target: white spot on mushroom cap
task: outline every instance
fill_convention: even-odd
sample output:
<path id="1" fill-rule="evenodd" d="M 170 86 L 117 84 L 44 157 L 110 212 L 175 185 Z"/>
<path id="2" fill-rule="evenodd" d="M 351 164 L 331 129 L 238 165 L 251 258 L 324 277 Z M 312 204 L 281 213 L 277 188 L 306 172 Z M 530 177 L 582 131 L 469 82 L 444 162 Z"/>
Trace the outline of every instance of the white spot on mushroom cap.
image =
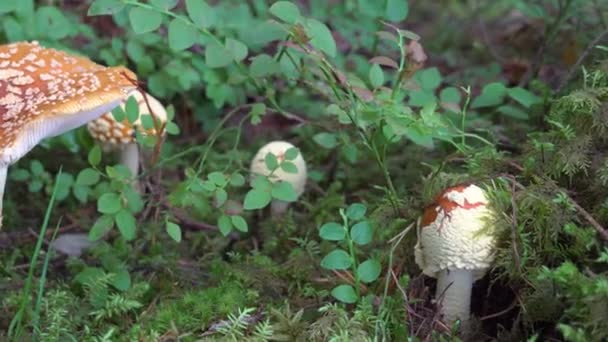
<path id="1" fill-rule="evenodd" d="M 281 141 L 274 141 L 265 145 L 257 152 L 252 161 L 250 170 L 252 182 L 256 175 L 262 175 L 267 176 L 272 172 L 266 167 L 265 158 L 268 153 L 272 153 L 276 156 L 282 156 L 288 149 L 296 147 L 289 142 Z M 279 168 L 271 175 L 271 181 L 285 181 L 290 183 L 293 187 L 298 197 L 304 192 L 307 178 L 307 171 L 306 164 L 300 152 L 296 158 L 297 159 L 292 160 L 298 171 L 297 173 L 288 173 Z"/>
<path id="2" fill-rule="evenodd" d="M 494 230 L 489 222 L 491 218 L 491 211 L 485 204 L 468 209 L 457 207 L 446 214 L 439 206 L 436 219 L 428 225 L 419 229 L 418 236 L 418 241 L 415 247 L 415 256 L 416 262 L 427 276 L 435 277 L 440 270 L 457 268 L 473 271 L 475 279 L 481 279 L 494 260 L 495 246 Z M 466 200 L 469 204 L 478 203 L 487 203 L 487 199 L 482 189 L 473 184 L 461 192 L 452 191 L 444 194 L 451 200 L 462 206 Z"/>

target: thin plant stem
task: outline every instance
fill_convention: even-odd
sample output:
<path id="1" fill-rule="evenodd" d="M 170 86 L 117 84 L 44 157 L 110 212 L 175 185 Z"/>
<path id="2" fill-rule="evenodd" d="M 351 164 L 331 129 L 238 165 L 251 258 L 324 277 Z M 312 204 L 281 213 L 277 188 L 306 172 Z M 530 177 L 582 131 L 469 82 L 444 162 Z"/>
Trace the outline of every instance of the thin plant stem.
<path id="1" fill-rule="evenodd" d="M 347 243 L 352 264 L 352 268 L 355 280 L 355 289 L 358 300 L 360 297 L 360 281 L 358 271 L 358 262 L 355 251 L 354 244 L 351 237 L 349 229 L 349 223 L 348 218 L 345 213 L 343 209 L 340 209 L 340 214 L 342 218 L 343 222 L 343 228 L 345 229 L 346 239 Z"/>
<path id="2" fill-rule="evenodd" d="M 19 307 L 12 320 L 9 326 L 8 333 L 9 338 L 12 337 L 12 340 L 19 341 L 23 333 L 23 320 L 26 309 L 30 302 L 30 293 L 33 285 L 33 281 L 36 263 L 40 253 L 54 204 L 58 187 L 58 180 L 62 172 L 62 167 L 60 167 L 55 179 L 53 190 L 45 215 L 34 251 L 32 255 L 28 275 L 21 293 L 21 295 Z"/>

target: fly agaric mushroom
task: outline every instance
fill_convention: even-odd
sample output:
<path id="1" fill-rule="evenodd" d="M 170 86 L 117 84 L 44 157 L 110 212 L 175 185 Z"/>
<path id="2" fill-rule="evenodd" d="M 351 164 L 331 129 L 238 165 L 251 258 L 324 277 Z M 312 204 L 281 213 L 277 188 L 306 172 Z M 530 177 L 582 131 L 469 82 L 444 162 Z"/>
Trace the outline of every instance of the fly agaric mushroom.
<path id="1" fill-rule="evenodd" d="M 297 167 L 297 172 L 293 173 L 286 172 L 280 167 L 273 171 L 268 169 L 265 160 L 267 154 L 272 154 L 276 157 L 279 164 L 284 161 L 287 150 L 295 148 L 291 143 L 282 141 L 273 141 L 263 146 L 253 158 L 250 170 L 252 175 L 259 175 L 268 176 L 272 182 L 284 181 L 292 185 L 297 198 L 304 192 L 307 176 L 307 171 L 306 164 L 300 152 L 294 160 L 289 160 Z M 281 215 L 288 209 L 288 202 L 274 199 L 271 203 L 271 211 L 272 215 Z M 253 183 L 254 176 L 250 179 Z"/>
<path id="2" fill-rule="evenodd" d="M 124 67 L 104 67 L 82 57 L 74 56 L 58 50 L 41 47 L 37 42 L 20 42 L 0 46 L 0 226 L 1 222 L 2 196 L 5 188 L 7 168 L 22 157 L 45 138 L 56 136 L 83 125 L 117 106 L 135 89 L 136 75 Z"/>
<path id="3" fill-rule="evenodd" d="M 149 112 L 148 105 L 149 103 L 153 117 L 157 119 L 161 124 L 167 121 L 167 114 L 163 105 L 156 99 L 148 94 L 143 95 L 138 91 L 132 95 L 135 99 L 139 107 L 139 117 L 131 124 L 126 118 L 121 122 L 116 121 L 111 112 L 106 113 L 97 119 L 89 122 L 87 126 L 90 134 L 96 140 L 102 143 L 106 150 L 120 150 L 120 163 L 125 166 L 130 170 L 133 177 L 137 177 L 139 170 L 139 147 L 135 138 L 135 129 L 145 135 L 157 135 L 156 129 L 145 130 L 141 124 L 141 117 Z M 125 101 L 121 105 L 124 111 L 126 105 Z M 135 188 L 140 186 L 135 181 Z M 147 98 L 148 104 L 146 103 Z"/>
<path id="4" fill-rule="evenodd" d="M 495 241 L 492 230 L 487 221 L 491 213 L 484 190 L 475 185 L 459 185 L 445 190 L 437 196 L 434 202 L 426 208 L 420 222 L 418 234 L 418 241 L 415 247 L 415 260 L 426 275 L 437 278 L 436 299 L 441 301 L 442 312 L 446 321 L 451 323 L 458 319 L 464 322 L 468 320 L 470 313 L 470 304 L 472 285 L 474 281 L 482 277 L 490 266 L 494 258 L 494 251 Z"/>

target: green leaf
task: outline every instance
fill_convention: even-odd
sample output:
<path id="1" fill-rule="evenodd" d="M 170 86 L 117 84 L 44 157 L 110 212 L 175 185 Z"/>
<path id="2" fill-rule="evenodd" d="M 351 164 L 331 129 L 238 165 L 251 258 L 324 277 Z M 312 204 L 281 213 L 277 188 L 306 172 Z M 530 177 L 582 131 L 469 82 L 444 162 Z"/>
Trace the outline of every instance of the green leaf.
<path id="1" fill-rule="evenodd" d="M 180 129 L 178 125 L 173 122 L 167 122 L 166 124 L 165 131 L 170 135 L 177 135 L 180 133 Z"/>
<path id="2" fill-rule="evenodd" d="M 288 161 L 285 161 L 280 164 L 281 171 L 282 170 L 287 173 L 293 174 L 297 174 L 298 172 L 297 166 L 292 162 Z"/>
<path id="3" fill-rule="evenodd" d="M 70 194 L 70 190 L 74 182 L 74 178 L 71 174 L 67 173 L 62 173 L 57 176 L 56 180 L 57 184 L 56 183 L 57 188 L 56 193 L 56 199 L 60 201 L 65 199 Z"/>
<path id="4" fill-rule="evenodd" d="M 34 193 L 38 192 L 44 187 L 44 183 L 42 181 L 35 179 L 28 183 L 28 191 L 32 193 Z"/>
<path id="5" fill-rule="evenodd" d="M 266 113 L 266 105 L 263 103 L 255 103 L 252 107 L 250 113 L 252 118 L 251 120 L 253 125 L 259 124 L 261 121 L 262 116 Z"/>
<path id="6" fill-rule="evenodd" d="M 233 57 L 234 61 L 239 62 L 243 60 L 247 57 L 248 53 L 248 49 L 246 45 L 240 41 L 232 38 L 227 38 L 226 41 L 225 46 L 226 44 L 226 49 L 230 52 Z"/>
<path id="7" fill-rule="evenodd" d="M 13 168 L 10 172 L 10 179 L 16 181 L 22 182 L 28 180 L 30 177 L 30 173 L 28 170 L 24 169 L 17 168 Z"/>
<path id="8" fill-rule="evenodd" d="M 263 191 L 270 192 L 272 187 L 272 184 L 267 177 L 260 175 L 254 178 L 252 182 L 252 187 L 255 189 Z"/>
<path id="9" fill-rule="evenodd" d="M 525 107 L 529 108 L 533 105 L 541 102 L 541 99 L 539 97 L 525 89 L 520 87 L 516 87 L 508 89 L 508 95 L 513 99 Z"/>
<path id="10" fill-rule="evenodd" d="M 498 107 L 496 110 L 501 113 L 508 117 L 509 117 L 520 120 L 525 120 L 529 119 L 529 117 L 528 113 L 524 111 L 517 107 L 510 105 L 505 105 Z"/>
<path id="11" fill-rule="evenodd" d="M 272 184 L 272 190 L 271 194 L 273 198 L 283 201 L 288 202 L 293 202 L 297 200 L 297 195 L 293 187 L 289 182 L 284 181 L 280 181 Z"/>
<path id="12" fill-rule="evenodd" d="M 146 8 L 138 7 L 133 7 L 129 13 L 129 17 L 131 25 L 133 29 L 136 34 L 140 34 L 150 32 L 155 30 L 159 28 L 162 22 L 162 15 L 157 11 Z"/>
<path id="13" fill-rule="evenodd" d="M 346 234 L 345 230 L 343 226 L 335 222 L 329 222 L 321 226 L 319 233 L 319 235 L 322 239 L 330 241 L 340 241 L 344 239 Z"/>
<path id="14" fill-rule="evenodd" d="M 440 101 L 446 103 L 452 103 L 459 104 L 460 102 L 461 96 L 460 92 L 457 88 L 453 87 L 448 87 L 443 89 L 440 93 Z"/>
<path id="15" fill-rule="evenodd" d="M 417 71 L 416 78 L 419 80 L 421 88 L 424 90 L 433 90 L 437 88 L 441 83 L 442 78 L 441 75 L 436 67 L 425 69 L 418 72 Z"/>
<path id="16" fill-rule="evenodd" d="M 285 22 L 291 24 L 295 24 L 297 20 L 300 16 L 300 12 L 297 6 L 291 2 L 287 1 L 277 1 L 271 6 L 269 10 L 272 14 L 280 19 Z"/>
<path id="17" fill-rule="evenodd" d="M 96 145 L 89 151 L 88 156 L 88 161 L 90 165 L 95 166 L 99 165 L 101 161 L 101 148 L 98 146 L 100 145 Z"/>
<path id="18" fill-rule="evenodd" d="M 353 203 L 348 207 L 346 211 L 346 215 L 349 219 L 354 220 L 358 220 L 362 219 L 365 215 L 367 211 L 367 209 L 365 205 L 360 203 Z"/>
<path id="19" fill-rule="evenodd" d="M 91 5 L 88 10 L 87 15 L 89 16 L 108 15 L 112 15 L 117 13 L 123 9 L 126 5 L 120 0 L 95 0 Z M 2 0 L 0 3 L 11 3 L 11 1 Z M 2 13 L 2 5 L 0 5 L 0 13 Z"/>
<path id="20" fill-rule="evenodd" d="M 114 275 L 111 279 L 110 284 L 120 291 L 126 291 L 130 288 L 131 284 L 131 279 L 128 270 L 124 269 L 120 269 L 113 272 L 111 273 Z"/>
<path id="21" fill-rule="evenodd" d="M 167 221 L 166 224 L 166 231 L 171 238 L 175 241 L 177 242 L 181 242 L 182 236 L 182 234 L 181 227 L 173 222 Z"/>
<path id="22" fill-rule="evenodd" d="M 191 47 L 196 42 L 198 37 L 198 33 L 196 29 L 192 26 L 182 19 L 173 19 L 170 23 L 168 27 L 168 33 L 169 47 L 174 51 L 179 51 L 187 49 Z"/>
<path id="23" fill-rule="evenodd" d="M 250 66 L 250 72 L 252 77 L 265 77 L 277 73 L 280 69 L 279 63 L 270 56 L 266 54 L 262 54 L 255 57 L 252 62 Z"/>
<path id="24" fill-rule="evenodd" d="M 225 215 L 221 215 L 218 219 L 217 223 L 218 227 L 218 228 L 222 234 L 222 235 L 227 236 L 232 230 L 232 223 L 231 219 L 227 216 Z"/>
<path id="25" fill-rule="evenodd" d="M 245 183 L 245 177 L 239 173 L 235 173 L 231 175 L 230 179 L 230 183 L 232 186 L 239 187 L 244 185 Z"/>
<path id="26" fill-rule="evenodd" d="M 235 216 L 230 216 L 231 222 L 234 227 L 238 230 L 244 233 L 248 231 L 248 225 L 244 218 L 243 217 L 238 215 L 233 215 Z"/>
<path id="27" fill-rule="evenodd" d="M 167 10 L 171 9 L 175 7 L 179 1 L 180 0 L 150 0 L 150 4 L 153 6 L 163 10 Z"/>
<path id="28" fill-rule="evenodd" d="M 417 89 L 419 90 L 414 90 L 409 93 L 410 98 L 409 102 L 411 106 L 422 107 L 435 102 L 437 100 L 433 92 L 433 91 L 421 89 Z"/>
<path id="29" fill-rule="evenodd" d="M 115 121 L 122 122 L 125 118 L 126 115 L 124 109 L 120 106 L 118 106 L 111 111 L 112 115 L 115 120 Z M 136 61 L 133 57 L 132 59 L 133 59 Z"/>
<path id="30" fill-rule="evenodd" d="M 328 254 L 322 259 L 320 263 L 321 267 L 331 270 L 343 270 L 347 269 L 352 265 L 352 261 L 349 254 L 345 251 L 341 249 L 336 249 Z"/>
<path id="31" fill-rule="evenodd" d="M 133 187 L 130 187 L 123 189 L 123 195 L 127 202 L 127 207 L 132 213 L 136 213 L 140 212 L 143 208 L 144 204 L 144 202 L 139 192 L 132 188 Z"/>
<path id="32" fill-rule="evenodd" d="M 369 259 L 360 264 L 357 269 L 357 273 L 361 281 L 366 283 L 370 283 L 376 280 L 379 276 L 381 272 L 381 266 L 379 262 L 373 259 Z"/>
<path id="33" fill-rule="evenodd" d="M 4 1 L 0 1 L 0 14 L 8 13 L 13 11 L 16 9 L 17 3 L 18 0 L 2 0 Z"/>
<path id="34" fill-rule="evenodd" d="M 310 43 L 312 46 L 324 52 L 331 57 L 336 57 L 337 49 L 335 41 L 331 32 L 325 24 L 315 19 L 306 19 L 305 28 L 308 35 L 311 38 Z"/>
<path id="35" fill-rule="evenodd" d="M 221 172 L 214 171 L 209 174 L 208 175 L 208 179 L 215 184 L 220 187 L 225 187 L 228 181 L 225 175 Z"/>
<path id="36" fill-rule="evenodd" d="M 41 176 L 44 172 L 44 167 L 42 163 L 40 161 L 36 160 L 32 160 L 30 163 L 30 170 L 33 175 L 37 176 Z"/>
<path id="37" fill-rule="evenodd" d="M 496 82 L 485 85 L 480 95 L 474 99 L 471 105 L 471 108 L 478 108 L 495 106 L 503 103 L 505 94 L 507 93 L 507 88 L 503 84 L 498 82 Z"/>
<path id="38" fill-rule="evenodd" d="M 233 63 L 233 57 L 230 51 L 223 46 L 216 42 L 211 42 L 206 46 L 205 51 L 205 61 L 206 65 L 210 68 L 221 68 L 229 65 Z"/>
<path id="39" fill-rule="evenodd" d="M 189 16 L 196 25 L 202 28 L 208 28 L 215 24 L 216 16 L 212 7 L 207 4 L 205 0 L 186 0 L 186 9 Z"/>
<path id="40" fill-rule="evenodd" d="M 370 82 L 373 88 L 378 88 L 384 84 L 384 74 L 382 68 L 377 64 L 372 64 L 372 65 L 369 72 L 369 76 Z"/>
<path id="41" fill-rule="evenodd" d="M 72 31 L 72 25 L 64 15 L 57 7 L 49 6 L 41 6 L 36 11 L 35 17 L 36 21 L 36 28 L 39 34 L 57 40 L 62 39 L 69 35 Z"/>
<path id="42" fill-rule="evenodd" d="M 372 241 L 373 233 L 371 225 L 368 221 L 362 221 L 352 226 L 350 234 L 352 241 L 359 245 L 366 245 Z"/>
<path id="43" fill-rule="evenodd" d="M 285 160 L 295 160 L 298 156 L 300 153 L 299 149 L 295 147 L 290 147 L 292 148 L 287 149 L 284 154 Z"/>
<path id="44" fill-rule="evenodd" d="M 390 21 L 395 22 L 400 22 L 405 20 L 408 16 L 409 10 L 408 0 L 387 0 L 387 2 L 385 14 L 385 18 Z"/>
<path id="45" fill-rule="evenodd" d="M 247 193 L 245 197 L 243 206 L 245 210 L 251 210 L 260 209 L 265 207 L 271 202 L 272 198 L 271 194 L 269 192 L 263 191 L 256 189 L 252 189 Z"/>
<path id="46" fill-rule="evenodd" d="M 115 214 L 120 211 L 122 207 L 121 203 L 120 198 L 117 193 L 105 193 L 100 196 L 97 202 L 97 209 L 100 213 L 107 214 Z"/>
<path id="47" fill-rule="evenodd" d="M 135 218 L 131 212 L 126 209 L 122 209 L 117 213 L 115 217 L 115 221 L 119 230 L 121 234 L 125 240 L 129 241 L 135 238 L 136 226 L 136 222 Z"/>
<path id="48" fill-rule="evenodd" d="M 272 153 L 270 152 L 266 154 L 264 159 L 266 168 L 271 171 L 272 171 L 278 168 L 279 166 L 277 157 Z"/>
<path id="49" fill-rule="evenodd" d="M 103 237 L 113 226 L 114 222 L 114 218 L 110 215 L 103 215 L 98 218 L 92 227 L 89 233 L 89 240 L 96 241 Z"/>
<path id="50" fill-rule="evenodd" d="M 80 184 L 75 184 L 72 189 L 73 194 L 79 202 L 83 204 L 87 202 L 88 196 L 91 190 L 88 186 L 78 185 Z"/>
<path id="51" fill-rule="evenodd" d="M 136 97 L 131 96 L 127 100 L 125 104 L 125 114 L 129 123 L 134 124 L 138 119 L 140 115 L 139 110 L 139 106 L 138 101 L 134 98 Z"/>
<path id="52" fill-rule="evenodd" d="M 222 188 L 217 188 L 215 191 L 215 204 L 218 208 L 223 206 L 226 201 L 228 197 L 228 195 L 226 191 Z"/>
<path id="53" fill-rule="evenodd" d="M 358 299 L 355 289 L 350 285 L 344 284 L 336 287 L 331 291 L 331 295 L 338 300 L 345 303 L 350 304 L 356 303 Z"/>
<path id="54" fill-rule="evenodd" d="M 336 147 L 337 143 L 337 138 L 335 134 L 326 132 L 320 132 L 322 133 L 317 133 L 314 137 L 313 135 L 313 140 L 318 144 L 324 148 L 329 149 Z"/>

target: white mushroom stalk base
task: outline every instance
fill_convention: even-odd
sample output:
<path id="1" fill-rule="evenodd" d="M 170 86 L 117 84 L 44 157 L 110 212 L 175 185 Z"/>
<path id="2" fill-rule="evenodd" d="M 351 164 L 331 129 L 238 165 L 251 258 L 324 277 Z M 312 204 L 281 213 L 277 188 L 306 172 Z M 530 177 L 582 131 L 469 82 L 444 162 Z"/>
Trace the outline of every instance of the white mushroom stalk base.
<path id="1" fill-rule="evenodd" d="M 283 215 L 287 211 L 289 204 L 289 202 L 287 202 L 279 200 L 273 200 L 271 203 L 271 212 L 272 216 L 278 216 Z"/>
<path id="2" fill-rule="evenodd" d="M 7 172 L 8 166 L 0 166 L 0 230 L 2 227 L 2 223 L 3 217 L 2 213 L 3 207 L 3 199 L 6 181 L 7 176 Z"/>
<path id="3" fill-rule="evenodd" d="M 453 269 L 449 270 L 442 270 L 438 273 L 437 280 L 436 299 L 440 301 L 441 311 L 444 317 L 444 320 L 450 324 L 459 319 L 463 324 L 469 319 L 470 313 L 470 306 L 472 286 L 474 279 L 473 272 L 469 270 L 459 269 Z"/>
<path id="4" fill-rule="evenodd" d="M 140 192 L 140 185 L 137 179 L 139 172 L 139 147 L 137 143 L 129 143 L 122 148 L 120 158 L 120 163 L 129 169 L 134 179 L 133 186 L 136 191 Z"/>

